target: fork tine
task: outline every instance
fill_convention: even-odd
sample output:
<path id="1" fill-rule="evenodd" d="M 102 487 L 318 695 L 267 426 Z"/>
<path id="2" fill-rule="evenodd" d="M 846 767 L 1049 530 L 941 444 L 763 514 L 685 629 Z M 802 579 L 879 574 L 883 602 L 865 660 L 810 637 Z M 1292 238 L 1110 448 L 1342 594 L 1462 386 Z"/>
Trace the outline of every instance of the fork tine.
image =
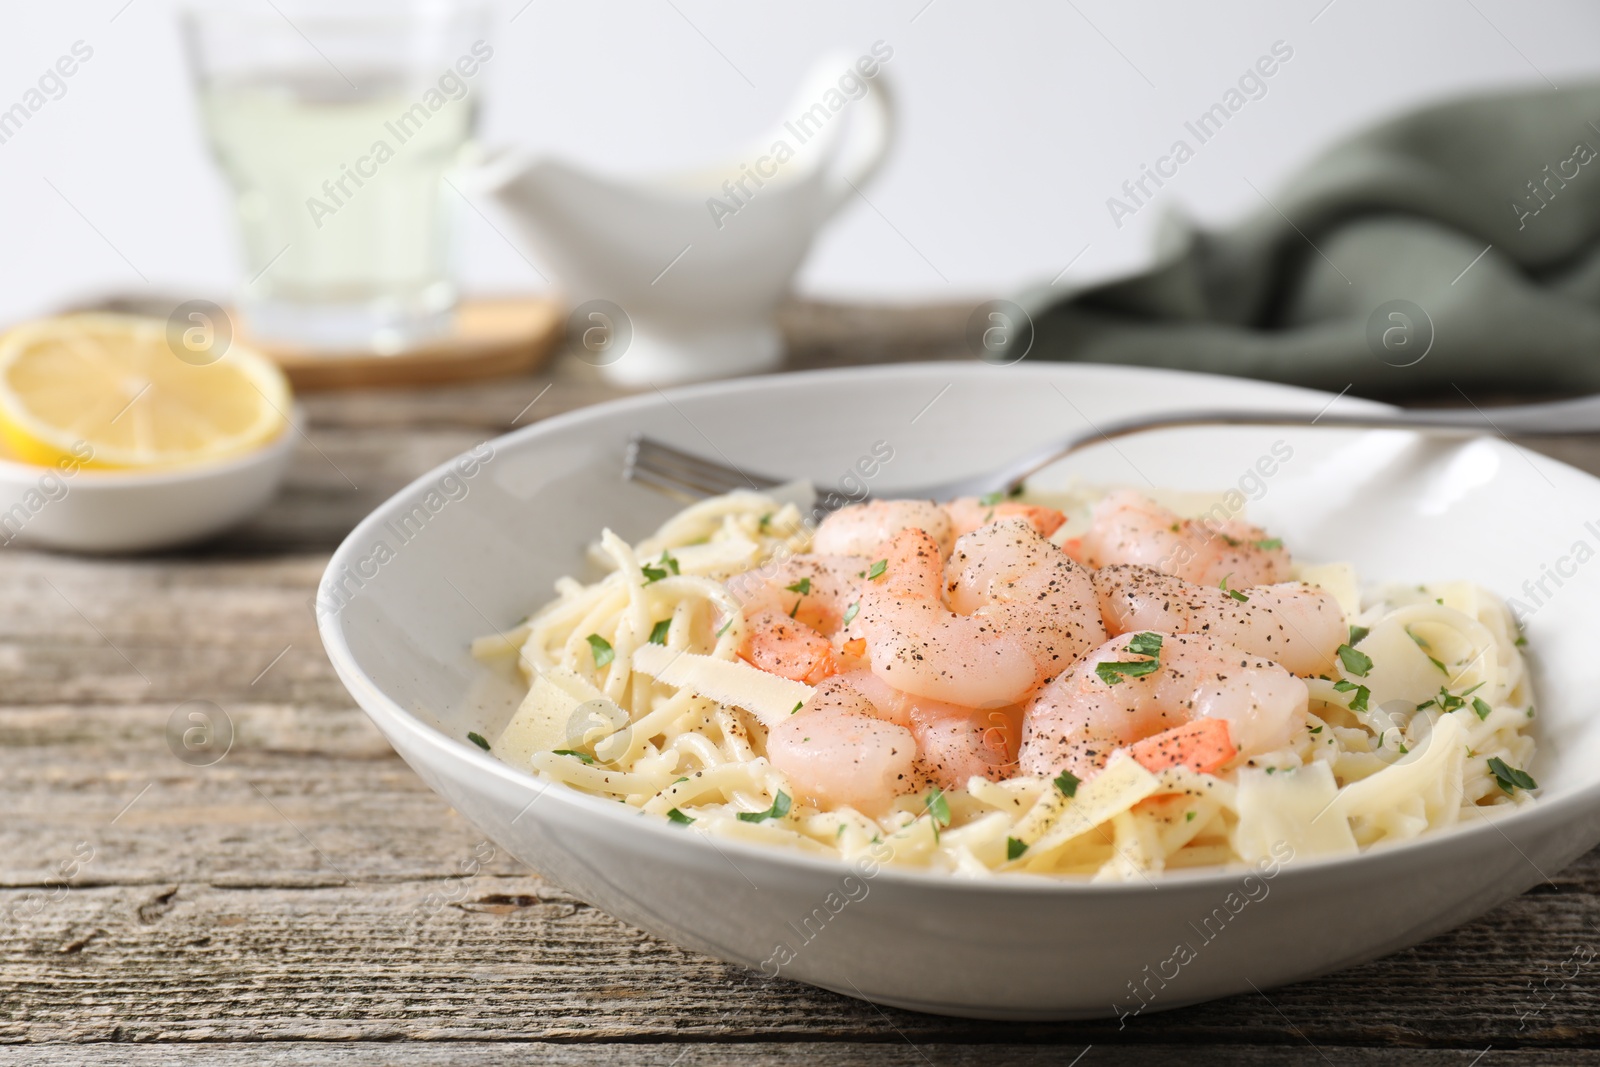
<path id="1" fill-rule="evenodd" d="M 639 456 L 647 457 L 646 463 L 658 469 L 680 469 L 704 476 L 707 480 L 733 487 L 769 487 L 780 483 L 776 480 L 750 474 L 728 464 L 720 463 L 675 448 L 641 435 L 637 440 Z"/>
<path id="2" fill-rule="evenodd" d="M 628 480 L 647 486 L 686 503 L 691 503 L 717 494 L 696 486 L 692 486 L 662 477 L 647 469 L 636 469 Z"/>
<path id="3" fill-rule="evenodd" d="M 748 472 L 680 450 L 642 435 L 635 435 L 629 440 L 623 477 L 666 491 L 698 497 L 712 496 L 738 489 L 763 489 L 782 484 L 779 480 Z"/>
<path id="4" fill-rule="evenodd" d="M 713 495 L 737 488 L 748 488 L 748 484 L 736 474 L 685 462 L 673 456 L 656 452 L 645 446 L 635 450 L 627 475 L 630 479 L 645 481 L 659 486 L 663 483 L 671 483 L 686 491 L 702 495 Z"/>
<path id="5" fill-rule="evenodd" d="M 662 470 L 646 465 L 636 465 L 629 477 L 632 481 L 696 498 L 703 498 L 718 495 L 728 491 L 729 487 L 719 483 L 703 480 L 685 472 L 673 470 Z"/>

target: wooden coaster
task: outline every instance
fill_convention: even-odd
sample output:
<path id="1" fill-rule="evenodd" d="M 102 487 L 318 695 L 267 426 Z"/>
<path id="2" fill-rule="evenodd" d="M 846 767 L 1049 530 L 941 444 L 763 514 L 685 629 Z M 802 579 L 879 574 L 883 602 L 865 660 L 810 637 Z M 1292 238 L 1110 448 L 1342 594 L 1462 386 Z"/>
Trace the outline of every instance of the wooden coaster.
<path id="1" fill-rule="evenodd" d="M 561 342 L 564 329 L 562 305 L 543 297 L 465 298 L 457 308 L 454 334 L 421 347 L 386 356 L 369 351 L 315 352 L 265 343 L 246 337 L 240 338 L 276 360 L 298 392 L 373 386 L 414 386 L 522 374 L 537 368 Z"/>

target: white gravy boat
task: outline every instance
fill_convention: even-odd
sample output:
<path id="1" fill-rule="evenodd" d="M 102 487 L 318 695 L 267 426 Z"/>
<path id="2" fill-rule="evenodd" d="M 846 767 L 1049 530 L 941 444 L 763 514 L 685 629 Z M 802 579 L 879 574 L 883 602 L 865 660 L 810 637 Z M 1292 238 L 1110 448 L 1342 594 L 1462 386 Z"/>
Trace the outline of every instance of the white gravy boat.
<path id="1" fill-rule="evenodd" d="M 579 355 L 619 384 L 673 383 L 771 369 L 781 361 L 783 345 L 773 316 L 819 228 L 879 169 L 894 135 L 892 91 L 879 67 L 894 51 L 881 42 L 857 59 L 833 53 L 814 66 L 779 123 L 727 162 L 678 174 L 634 179 L 595 175 L 564 161 L 503 153 L 482 167 L 473 184 L 492 195 L 526 241 L 552 269 L 575 308 L 572 340 Z M 624 311 L 627 321 L 617 323 L 614 308 L 584 308 L 589 301 L 607 301 Z"/>

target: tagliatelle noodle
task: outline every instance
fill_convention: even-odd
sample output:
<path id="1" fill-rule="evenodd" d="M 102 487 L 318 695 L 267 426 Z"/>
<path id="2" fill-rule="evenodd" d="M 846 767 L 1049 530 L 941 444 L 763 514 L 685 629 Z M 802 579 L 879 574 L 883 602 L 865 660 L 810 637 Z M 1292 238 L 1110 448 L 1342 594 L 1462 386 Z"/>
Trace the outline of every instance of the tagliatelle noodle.
<path id="1" fill-rule="evenodd" d="M 1348 614 L 1355 648 L 1372 662 L 1370 672 L 1309 679 L 1309 712 L 1288 746 L 1208 775 L 1177 766 L 1153 775 L 1122 753 L 1068 798 L 1054 782 L 1034 778 L 980 779 L 942 793 L 949 822 L 930 811 L 926 793 L 909 794 L 876 819 L 848 807 L 826 810 L 807 805 L 765 756 L 767 727 L 786 698 L 778 688 L 742 687 L 740 670 L 695 667 L 705 659 L 739 665 L 746 621 L 725 580 L 809 547 L 799 510 L 762 494 L 741 491 L 692 505 L 633 547 L 607 529 L 591 555 L 610 572 L 595 582 L 560 579 L 555 599 L 515 629 L 476 641 L 473 653 L 486 660 L 514 658 L 530 694 L 507 728 L 564 738 L 561 750 L 536 751 L 517 764 L 568 787 L 636 807 L 645 818 L 669 817 L 696 832 L 847 859 L 870 853 L 880 861 L 976 878 L 1028 873 L 1122 881 L 1148 879 L 1170 870 L 1261 860 L 1287 845 L 1296 857 L 1346 854 L 1457 824 L 1471 807 L 1485 811 L 1536 802 L 1523 788 L 1508 793 L 1488 766 L 1491 759 L 1524 769 L 1534 756 L 1532 698 L 1516 624 L 1500 599 L 1466 581 L 1382 590 L 1356 604 L 1353 571 L 1335 563 L 1303 568 L 1303 579 L 1326 582 Z M 724 701 L 695 690 L 693 678 L 714 678 Z"/>

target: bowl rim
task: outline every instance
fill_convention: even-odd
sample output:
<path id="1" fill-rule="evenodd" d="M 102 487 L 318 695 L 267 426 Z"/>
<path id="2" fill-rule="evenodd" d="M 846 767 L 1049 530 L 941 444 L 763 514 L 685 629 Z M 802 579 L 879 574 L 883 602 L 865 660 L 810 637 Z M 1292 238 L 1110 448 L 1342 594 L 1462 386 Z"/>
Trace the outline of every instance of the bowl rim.
<path id="1" fill-rule="evenodd" d="M 128 488 L 132 489 L 164 486 L 235 473 L 262 463 L 290 450 L 297 434 L 302 434 L 306 419 L 304 409 L 296 403 L 291 409 L 281 430 L 268 440 L 241 453 L 193 463 L 145 470 L 135 469 L 78 468 L 62 476 L 71 478 L 74 489 L 83 486 Z M 11 482 L 35 481 L 51 472 L 63 472 L 59 466 L 30 464 L 0 453 L 0 481 Z"/>
<path id="2" fill-rule="evenodd" d="M 763 865 L 837 876 L 858 873 L 855 861 L 731 838 L 714 839 L 702 832 L 685 836 L 678 826 L 515 767 L 428 724 L 399 705 L 360 668 L 344 637 L 341 611 L 317 612 L 318 633 L 337 675 L 369 719 L 402 730 L 437 758 L 462 760 L 476 774 L 488 773 L 512 787 L 535 790 L 535 800 L 553 792 L 554 799 L 620 830 L 626 827 L 653 836 L 654 843 L 705 850 Z M 1314 878 L 1321 870 L 1423 861 L 1428 855 L 1483 845 L 1495 834 L 1522 853 L 1504 827 L 1528 830 L 1565 824 L 1576 812 L 1600 808 L 1600 772 L 1591 783 L 1493 816 L 1486 812 L 1473 826 L 1461 821 L 1394 844 L 1379 845 L 1353 855 L 1285 860 L 1271 877 Z M 967 893 L 976 889 L 1045 896 L 1107 897 L 1233 887 L 1258 872 L 1255 864 L 1242 862 L 1167 871 L 1154 878 L 1112 883 L 1077 876 L 1008 872 L 984 879 L 880 863 L 870 879 L 935 892 Z M 588 421 L 640 409 L 761 389 L 778 389 L 799 379 L 814 383 L 874 376 L 915 378 L 929 373 L 977 375 L 996 369 L 981 363 L 927 361 L 786 372 L 662 389 L 583 406 L 488 439 L 499 450 Z M 1371 411 L 1395 410 L 1395 405 L 1298 386 L 1175 369 L 1092 363 L 1065 362 L 1008 366 L 1005 371 L 1040 377 L 1068 374 L 1181 378 L 1264 387 L 1286 398 L 1345 400 Z M 323 588 L 382 524 L 390 509 L 450 471 L 459 457 L 453 457 L 409 482 L 358 523 L 334 551 L 318 583 L 316 604 Z M 1542 459 L 1587 481 L 1600 483 L 1599 478 L 1550 456 Z M 1484 435 L 1494 448 L 1515 451 L 1512 444 Z M 1541 881 L 1550 875 L 1522 854 Z M 1361 433 L 1378 432 L 1339 428 L 1334 432 Z M 1256 402 L 1244 396 L 1241 407 Z"/>

